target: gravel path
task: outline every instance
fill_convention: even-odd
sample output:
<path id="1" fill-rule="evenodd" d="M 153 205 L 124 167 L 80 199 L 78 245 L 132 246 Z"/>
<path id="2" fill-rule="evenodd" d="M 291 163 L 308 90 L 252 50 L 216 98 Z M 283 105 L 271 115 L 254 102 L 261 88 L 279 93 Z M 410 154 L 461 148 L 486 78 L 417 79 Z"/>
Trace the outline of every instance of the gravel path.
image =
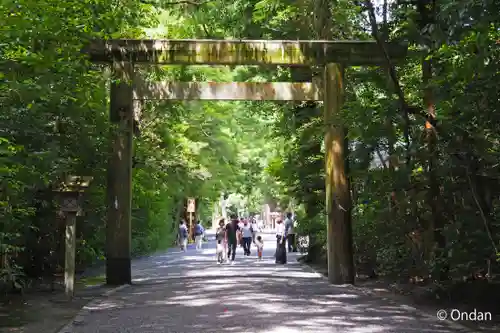
<path id="1" fill-rule="evenodd" d="M 142 260 L 134 265 L 134 285 L 120 290 L 109 296 L 98 300 L 86 308 L 87 313 L 72 329 L 72 333 L 117 333 L 121 332 L 146 333 L 166 332 L 185 333 L 225 332 L 280 333 L 329 333 L 333 332 L 352 333 L 452 333 L 468 331 L 446 321 L 440 321 L 432 316 L 424 314 L 410 307 L 396 304 L 392 301 L 366 295 L 354 288 L 347 286 L 331 286 L 321 276 L 296 262 L 296 254 L 289 255 L 289 265 L 275 266 L 273 256 L 273 235 L 264 235 L 266 246 L 263 260 L 259 263 L 254 252 L 251 257 L 243 257 L 243 251 L 239 247 L 235 265 L 217 265 L 215 259 L 215 245 L 213 241 L 206 244 L 201 252 L 191 249 L 186 253 L 174 251 Z"/>

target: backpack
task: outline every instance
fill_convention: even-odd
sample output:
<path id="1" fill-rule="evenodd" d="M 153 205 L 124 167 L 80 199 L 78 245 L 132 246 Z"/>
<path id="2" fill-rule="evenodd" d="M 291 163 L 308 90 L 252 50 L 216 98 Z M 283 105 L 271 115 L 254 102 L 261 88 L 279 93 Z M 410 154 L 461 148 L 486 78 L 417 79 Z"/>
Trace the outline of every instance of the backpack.
<path id="1" fill-rule="evenodd" d="M 288 234 L 291 228 L 292 230 L 294 226 L 293 220 L 289 219 L 287 219 L 285 223 L 285 235 L 289 235 Z"/>
<path id="2" fill-rule="evenodd" d="M 218 228 L 216 234 L 216 239 L 219 240 L 219 241 L 224 239 L 225 233 L 225 228 Z"/>
<path id="3" fill-rule="evenodd" d="M 186 227 L 181 227 L 181 234 L 183 238 L 188 238 L 188 231 Z"/>
<path id="4" fill-rule="evenodd" d="M 202 235 L 203 233 L 203 227 L 199 224 L 198 223 L 195 227 L 195 235 L 198 236 Z"/>

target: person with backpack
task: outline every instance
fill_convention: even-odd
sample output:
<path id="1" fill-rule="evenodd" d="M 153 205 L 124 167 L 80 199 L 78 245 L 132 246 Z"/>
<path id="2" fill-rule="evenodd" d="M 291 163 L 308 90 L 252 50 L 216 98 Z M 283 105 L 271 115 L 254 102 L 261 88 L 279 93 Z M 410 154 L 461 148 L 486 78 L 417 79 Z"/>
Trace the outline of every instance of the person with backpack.
<path id="1" fill-rule="evenodd" d="M 179 226 L 178 235 L 178 243 L 182 251 L 186 251 L 187 250 L 188 236 L 188 230 L 186 224 L 187 223 L 183 220 L 182 220 Z"/>
<path id="2" fill-rule="evenodd" d="M 201 226 L 201 221 L 198 220 L 196 223 L 194 230 L 196 249 L 197 250 L 201 250 L 202 248 L 202 244 L 203 236 L 205 231 L 202 225 Z"/>

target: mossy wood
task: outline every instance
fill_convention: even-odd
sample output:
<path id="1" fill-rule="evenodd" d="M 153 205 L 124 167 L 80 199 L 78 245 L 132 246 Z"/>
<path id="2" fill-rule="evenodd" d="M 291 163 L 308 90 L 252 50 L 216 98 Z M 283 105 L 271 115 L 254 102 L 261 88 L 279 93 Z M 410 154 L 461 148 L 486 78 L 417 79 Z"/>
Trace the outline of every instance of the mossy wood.
<path id="1" fill-rule="evenodd" d="M 64 177 L 64 179 L 56 185 L 54 192 L 82 192 L 89 187 L 90 183 L 94 178 L 91 176 L 78 176 L 71 175 Z"/>
<path id="2" fill-rule="evenodd" d="M 264 82 L 226 82 L 222 83 L 218 82 L 136 82 L 134 85 L 134 99 L 139 100 L 252 100 L 256 101 L 260 100 L 277 101 L 316 101 L 321 100 L 320 95 L 320 90 L 315 84 L 308 82 L 295 83 L 285 82 L 276 82 L 272 83 Z"/>
<path id="3" fill-rule="evenodd" d="M 294 41 L 286 40 L 144 40 L 119 39 L 107 41 L 99 40 L 93 41 L 84 48 L 84 52 L 88 53 L 92 62 L 111 62 L 115 60 L 124 60 L 136 63 L 193 65 L 197 64 L 218 65 L 263 65 L 267 64 L 287 66 L 301 66 L 324 65 L 328 63 L 341 63 L 347 65 L 377 65 L 384 64 L 386 59 L 378 47 L 375 41 L 365 41 L 303 40 Z M 407 53 L 407 47 L 401 44 L 387 43 L 388 56 L 393 60 L 404 59 Z"/>
<path id="4" fill-rule="evenodd" d="M 344 69 L 342 65 L 336 64 L 328 64 L 324 69 L 324 88 L 326 97 L 324 101 L 325 141 L 325 174 L 327 238 L 328 280 L 334 284 L 354 283 L 355 274 L 353 260 L 351 218 L 351 202 L 349 181 L 347 175 L 346 164 L 348 157 L 348 152 L 346 148 L 346 134 L 341 113 L 345 94 L 344 81 Z"/>

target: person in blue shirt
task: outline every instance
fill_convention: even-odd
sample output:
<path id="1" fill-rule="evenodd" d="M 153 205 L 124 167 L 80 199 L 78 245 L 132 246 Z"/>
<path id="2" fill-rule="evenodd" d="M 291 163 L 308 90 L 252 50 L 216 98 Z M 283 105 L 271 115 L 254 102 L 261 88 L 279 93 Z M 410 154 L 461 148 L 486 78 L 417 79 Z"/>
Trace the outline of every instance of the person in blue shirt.
<path id="1" fill-rule="evenodd" d="M 195 242 L 197 251 L 202 249 L 202 244 L 203 236 L 205 231 L 202 225 L 201 226 L 201 221 L 198 220 L 196 223 L 194 230 Z"/>

